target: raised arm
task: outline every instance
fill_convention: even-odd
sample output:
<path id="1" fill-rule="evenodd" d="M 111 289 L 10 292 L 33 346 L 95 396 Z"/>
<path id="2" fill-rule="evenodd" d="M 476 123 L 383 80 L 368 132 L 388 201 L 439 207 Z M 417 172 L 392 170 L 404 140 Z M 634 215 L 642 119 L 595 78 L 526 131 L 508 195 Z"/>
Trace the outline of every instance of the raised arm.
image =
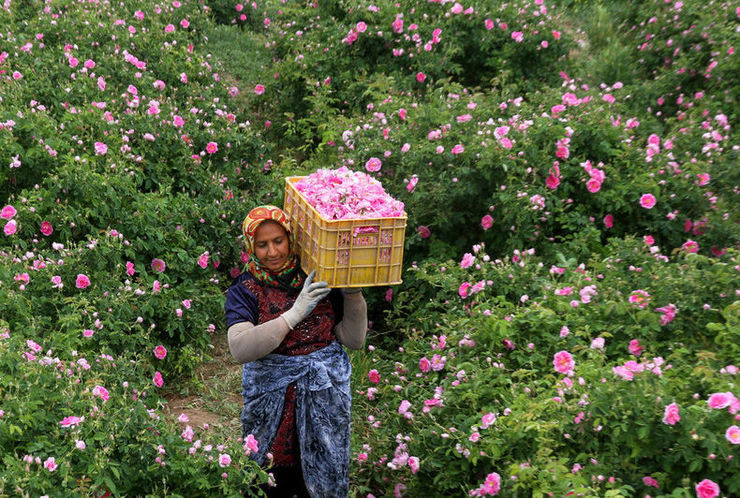
<path id="1" fill-rule="evenodd" d="M 335 328 L 335 333 L 340 343 L 351 349 L 362 349 L 364 345 L 368 325 L 367 318 L 367 306 L 361 291 L 361 289 L 351 290 L 343 290 L 344 310 L 342 321 Z"/>

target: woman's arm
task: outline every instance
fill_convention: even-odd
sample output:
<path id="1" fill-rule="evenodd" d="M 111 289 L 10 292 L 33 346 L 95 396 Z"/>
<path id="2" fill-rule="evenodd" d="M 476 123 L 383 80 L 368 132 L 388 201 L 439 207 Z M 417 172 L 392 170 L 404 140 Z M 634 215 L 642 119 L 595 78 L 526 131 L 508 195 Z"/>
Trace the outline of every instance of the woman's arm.
<path id="1" fill-rule="evenodd" d="M 245 363 L 256 360 L 270 353 L 278 347 L 290 330 L 285 318 L 279 317 L 256 326 L 250 322 L 240 322 L 232 325 L 228 330 L 228 342 L 230 351 L 235 360 L 240 363 Z"/>
<path id="2" fill-rule="evenodd" d="M 362 349 L 364 345 L 367 329 L 367 306 L 361 291 L 353 292 L 349 292 L 343 291 L 344 307 L 343 319 L 335 328 L 335 333 L 340 343 L 351 349 Z"/>

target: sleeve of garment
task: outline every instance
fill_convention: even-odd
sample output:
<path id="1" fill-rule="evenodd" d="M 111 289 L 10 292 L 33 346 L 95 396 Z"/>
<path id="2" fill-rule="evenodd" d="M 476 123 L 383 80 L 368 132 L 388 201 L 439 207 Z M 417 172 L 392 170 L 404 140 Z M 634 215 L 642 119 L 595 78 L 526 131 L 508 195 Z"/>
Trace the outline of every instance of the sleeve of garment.
<path id="1" fill-rule="evenodd" d="M 351 349 L 362 349 L 364 345 L 367 329 L 367 305 L 361 292 L 350 294 L 345 294 L 343 301 L 343 319 L 335 326 L 335 333 L 340 343 Z"/>
<path id="2" fill-rule="evenodd" d="M 233 325 L 240 322 L 250 322 L 253 324 L 259 324 L 259 316 L 257 298 L 244 286 L 243 282 L 249 276 L 245 273 L 237 277 L 234 282 L 228 290 L 226 296 L 225 311 L 226 325 L 228 329 Z"/>
<path id="3" fill-rule="evenodd" d="M 239 322 L 228 328 L 228 342 L 230 351 L 235 360 L 240 363 L 245 363 L 256 360 L 270 353 L 278 347 L 290 330 L 288 323 L 280 316 L 256 326 L 250 322 Z"/>

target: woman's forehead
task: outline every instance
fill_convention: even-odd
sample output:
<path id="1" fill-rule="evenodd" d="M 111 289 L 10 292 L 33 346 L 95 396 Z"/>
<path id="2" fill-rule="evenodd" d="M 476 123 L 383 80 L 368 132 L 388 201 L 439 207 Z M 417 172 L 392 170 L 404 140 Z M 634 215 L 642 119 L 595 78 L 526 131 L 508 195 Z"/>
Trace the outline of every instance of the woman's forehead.
<path id="1" fill-rule="evenodd" d="M 283 227 L 279 224 L 275 222 L 268 220 L 260 224 L 255 233 L 254 241 L 265 240 L 270 240 L 282 236 L 286 236 L 287 233 Z"/>

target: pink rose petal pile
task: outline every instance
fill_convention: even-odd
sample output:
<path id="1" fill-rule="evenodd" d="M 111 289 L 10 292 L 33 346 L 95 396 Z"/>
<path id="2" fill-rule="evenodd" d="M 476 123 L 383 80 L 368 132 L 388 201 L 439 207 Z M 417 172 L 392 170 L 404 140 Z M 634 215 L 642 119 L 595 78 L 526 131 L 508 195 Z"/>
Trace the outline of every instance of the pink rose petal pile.
<path id="1" fill-rule="evenodd" d="M 316 209 L 323 218 L 331 220 L 398 217 L 404 215 L 404 206 L 403 202 L 396 200 L 386 193 L 379 181 L 363 172 L 355 172 L 343 166 L 336 170 L 320 169 L 308 176 L 301 179 L 294 184 L 297 191 L 301 193 L 310 205 Z"/>

